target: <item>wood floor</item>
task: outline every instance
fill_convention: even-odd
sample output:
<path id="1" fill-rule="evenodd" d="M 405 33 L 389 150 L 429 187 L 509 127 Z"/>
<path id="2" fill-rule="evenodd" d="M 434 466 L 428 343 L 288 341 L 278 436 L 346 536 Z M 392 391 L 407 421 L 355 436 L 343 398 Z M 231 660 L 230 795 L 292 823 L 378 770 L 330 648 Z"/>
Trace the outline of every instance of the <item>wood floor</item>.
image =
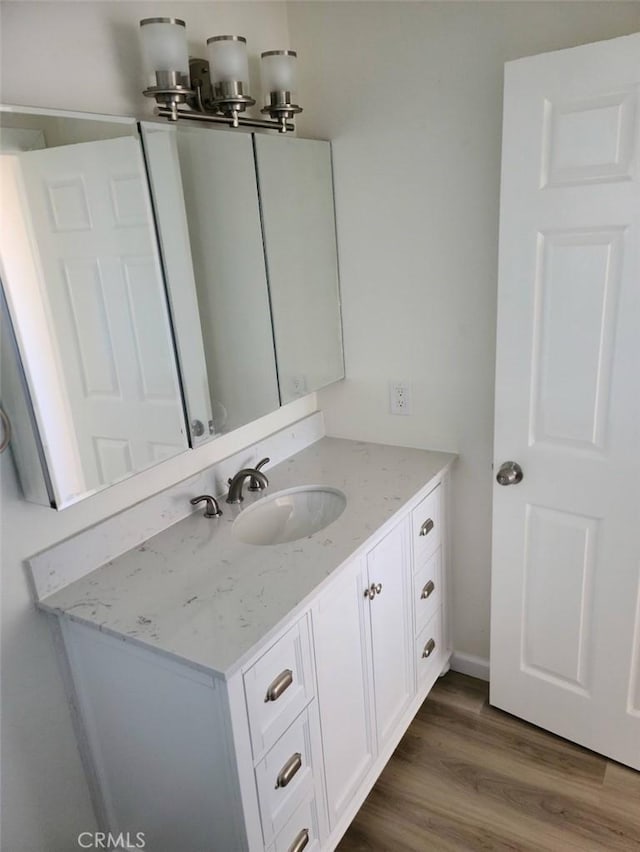
<path id="1" fill-rule="evenodd" d="M 456 850 L 522 850 L 534 852 L 604 852 L 640 852 L 640 774 L 488 706 L 488 684 L 450 671 L 432 690 L 339 846 L 337 852 L 422 852 Z"/>

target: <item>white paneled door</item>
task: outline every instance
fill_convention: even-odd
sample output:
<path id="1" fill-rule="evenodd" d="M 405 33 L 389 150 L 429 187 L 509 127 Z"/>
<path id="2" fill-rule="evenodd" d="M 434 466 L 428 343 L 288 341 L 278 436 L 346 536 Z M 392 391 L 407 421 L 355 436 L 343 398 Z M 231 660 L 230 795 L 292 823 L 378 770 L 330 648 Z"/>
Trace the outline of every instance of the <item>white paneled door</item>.
<path id="1" fill-rule="evenodd" d="M 494 482 L 491 648 L 491 704 L 640 770 L 640 36 L 636 35 L 512 62 L 506 66 L 501 206 L 494 474 L 509 460 L 521 466 L 523 479 L 504 486 Z"/>

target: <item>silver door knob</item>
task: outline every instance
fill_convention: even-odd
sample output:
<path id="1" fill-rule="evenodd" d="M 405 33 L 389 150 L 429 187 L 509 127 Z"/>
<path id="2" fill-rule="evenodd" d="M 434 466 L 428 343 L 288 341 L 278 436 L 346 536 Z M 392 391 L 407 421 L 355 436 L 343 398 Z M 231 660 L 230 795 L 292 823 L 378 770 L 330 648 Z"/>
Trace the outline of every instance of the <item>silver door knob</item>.
<path id="1" fill-rule="evenodd" d="M 523 473 L 522 469 L 518 463 L 511 461 L 507 461 L 501 465 L 496 477 L 498 483 L 504 486 L 516 484 L 522 481 L 523 477 Z"/>

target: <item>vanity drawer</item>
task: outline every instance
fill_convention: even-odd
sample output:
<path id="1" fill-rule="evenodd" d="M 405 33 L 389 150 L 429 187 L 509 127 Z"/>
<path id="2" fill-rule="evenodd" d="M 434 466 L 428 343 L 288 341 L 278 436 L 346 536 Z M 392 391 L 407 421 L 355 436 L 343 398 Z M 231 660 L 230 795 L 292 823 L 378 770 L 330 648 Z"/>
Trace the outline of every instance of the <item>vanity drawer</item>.
<path id="1" fill-rule="evenodd" d="M 313 852 L 317 852 L 320 848 L 320 837 L 318 811 L 315 797 L 302 803 L 297 809 L 281 831 L 273 844 L 268 848 L 268 852 Z"/>
<path id="2" fill-rule="evenodd" d="M 255 773 L 265 846 L 269 844 L 282 830 L 302 801 L 312 797 L 314 793 L 312 758 L 312 741 L 309 714 L 306 709 L 267 753 L 266 757 L 255 767 Z"/>
<path id="3" fill-rule="evenodd" d="M 430 492 L 412 512 L 412 531 L 414 562 L 414 571 L 420 569 L 424 564 L 425 560 L 439 548 L 441 543 L 441 497 L 442 489 L 439 484 L 434 490 Z"/>
<path id="4" fill-rule="evenodd" d="M 417 571 L 413 578 L 413 594 L 415 617 L 415 633 L 419 634 L 440 607 L 442 598 L 441 579 L 442 575 L 441 568 L 441 547 L 426 561 L 422 568 Z"/>
<path id="5" fill-rule="evenodd" d="M 441 614 L 439 608 L 428 623 L 419 634 L 415 642 L 416 666 L 418 689 L 422 688 L 426 682 L 430 680 L 434 682 L 442 667 L 443 653 L 443 641 L 441 625 Z"/>
<path id="6" fill-rule="evenodd" d="M 308 620 L 305 616 L 270 648 L 244 675 L 244 685 L 254 762 L 258 762 L 264 754 L 278 739 L 314 696 L 313 666 L 311 657 Z"/>

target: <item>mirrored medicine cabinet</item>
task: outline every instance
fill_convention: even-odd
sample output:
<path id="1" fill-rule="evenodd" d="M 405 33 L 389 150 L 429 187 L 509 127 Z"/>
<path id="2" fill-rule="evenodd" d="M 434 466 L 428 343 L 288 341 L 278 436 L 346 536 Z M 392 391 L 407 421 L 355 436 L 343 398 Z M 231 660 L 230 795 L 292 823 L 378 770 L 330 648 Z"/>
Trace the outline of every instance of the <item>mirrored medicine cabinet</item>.
<path id="1" fill-rule="evenodd" d="M 0 272 L 2 301 L 0 398 L 13 423 L 12 447 L 25 498 L 61 509 L 161 461 L 243 425 L 344 376 L 330 146 L 327 142 L 263 135 L 198 126 L 166 124 L 7 107 L 0 110 Z"/>

